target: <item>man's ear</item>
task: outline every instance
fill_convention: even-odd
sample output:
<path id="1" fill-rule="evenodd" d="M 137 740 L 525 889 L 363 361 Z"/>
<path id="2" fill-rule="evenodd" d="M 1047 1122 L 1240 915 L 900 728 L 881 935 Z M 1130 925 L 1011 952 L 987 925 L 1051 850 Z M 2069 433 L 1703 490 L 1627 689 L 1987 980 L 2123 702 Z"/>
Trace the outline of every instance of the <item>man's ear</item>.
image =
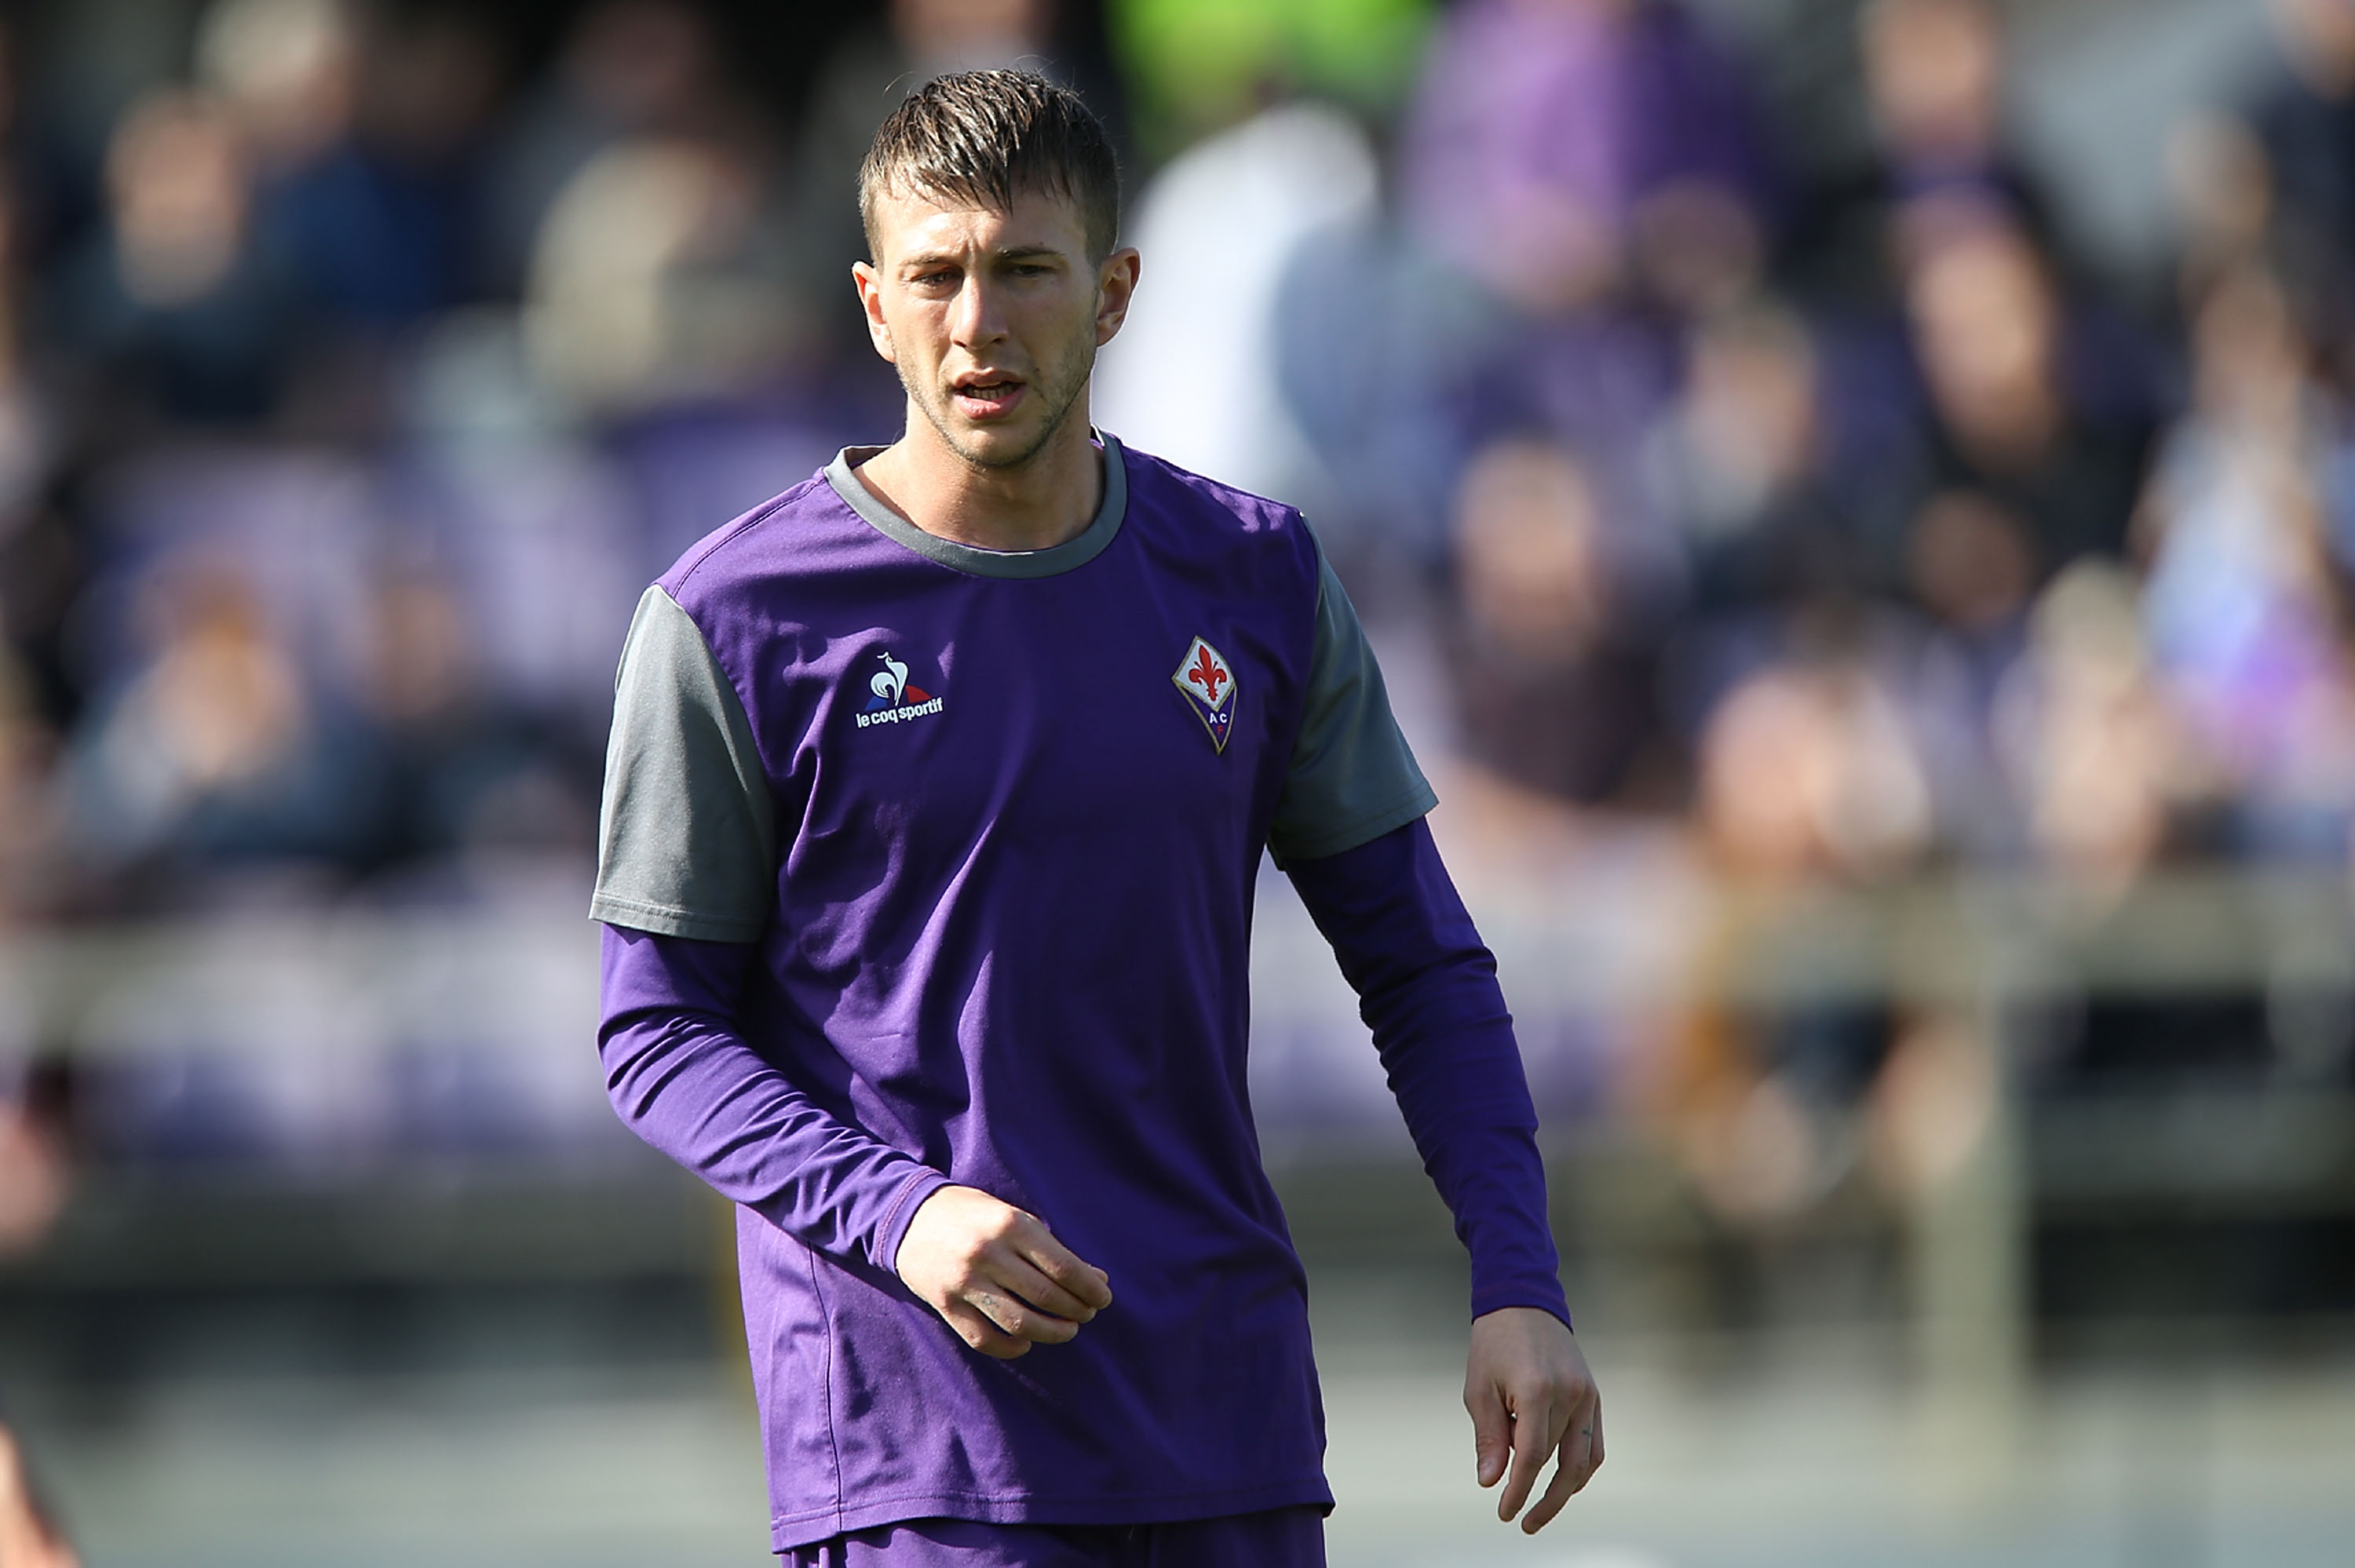
<path id="1" fill-rule="evenodd" d="M 1140 276 L 1141 257 L 1135 248 L 1122 248 L 1105 259 L 1099 270 L 1099 302 L 1096 318 L 1097 345 L 1101 347 L 1112 341 L 1124 323 Z"/>
<path id="2" fill-rule="evenodd" d="M 853 263 L 852 275 L 872 344 L 879 355 L 888 363 L 897 364 L 890 330 L 882 311 L 881 283 L 873 264 L 862 260 Z"/>

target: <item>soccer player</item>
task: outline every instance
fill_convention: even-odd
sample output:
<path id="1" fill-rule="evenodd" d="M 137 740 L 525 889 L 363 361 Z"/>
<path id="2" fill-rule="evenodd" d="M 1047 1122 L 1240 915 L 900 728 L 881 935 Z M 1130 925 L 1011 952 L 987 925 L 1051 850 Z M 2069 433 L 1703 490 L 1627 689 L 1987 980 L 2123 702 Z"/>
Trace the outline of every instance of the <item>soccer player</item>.
<path id="1" fill-rule="evenodd" d="M 1138 253 L 1117 246 L 1117 172 L 1101 127 L 1075 97 L 1034 74 L 989 70 L 932 80 L 890 114 L 860 172 L 870 259 L 852 269 L 873 343 L 905 384 L 907 427 L 893 445 L 858 449 L 697 545 L 643 597 L 619 672 L 592 913 L 604 922 L 601 1053 L 623 1121 L 736 1202 L 744 1312 L 766 1446 L 774 1550 L 794 1565 L 1149 1563 L 1281 1568 L 1323 1563 L 1323 1434 L 1301 1267 L 1261 1161 L 1246 1093 L 1247 961 L 1254 882 L 1263 849 L 1291 875 L 1357 991 L 1400 1105 L 1474 1264 L 1467 1401 L 1482 1486 L 1504 1482 L 1499 1517 L 1541 1527 L 1604 1458 L 1599 1405 L 1558 1282 L 1529 1097 L 1494 971 L 1423 823 L 1434 799 L 1400 736 L 1352 609 L 1297 512 L 1179 470 L 1090 429 L 1088 380 L 1139 281 Z"/>

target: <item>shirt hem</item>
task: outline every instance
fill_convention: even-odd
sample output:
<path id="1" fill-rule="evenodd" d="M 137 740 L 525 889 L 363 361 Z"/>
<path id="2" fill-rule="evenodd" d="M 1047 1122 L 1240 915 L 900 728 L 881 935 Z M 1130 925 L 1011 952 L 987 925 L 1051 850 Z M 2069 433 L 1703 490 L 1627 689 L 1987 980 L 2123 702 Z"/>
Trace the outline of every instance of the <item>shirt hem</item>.
<path id="1" fill-rule="evenodd" d="M 772 1517 L 773 1551 L 780 1553 L 849 1532 L 916 1518 L 946 1518 L 992 1524 L 1030 1523 L 1072 1525 L 1163 1523 L 1249 1513 L 1292 1506 L 1333 1507 L 1332 1493 L 1321 1476 L 1260 1487 L 1182 1493 L 1058 1497 L 1031 1494 L 988 1496 L 951 1492 L 908 1494 Z"/>
<path id="2" fill-rule="evenodd" d="M 702 915 L 669 906 L 641 903 L 600 892 L 591 897 L 590 917 L 610 924 L 660 935 L 703 940 L 742 943 L 758 939 L 764 924 L 763 919 L 733 919 Z"/>

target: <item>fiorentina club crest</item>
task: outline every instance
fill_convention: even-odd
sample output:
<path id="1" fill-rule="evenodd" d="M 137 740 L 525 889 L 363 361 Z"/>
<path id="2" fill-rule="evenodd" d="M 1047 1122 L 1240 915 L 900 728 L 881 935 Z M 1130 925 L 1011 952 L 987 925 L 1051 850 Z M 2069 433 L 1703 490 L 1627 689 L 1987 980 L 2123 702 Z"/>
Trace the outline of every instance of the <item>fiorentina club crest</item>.
<path id="1" fill-rule="evenodd" d="M 1230 733 L 1235 707 L 1233 701 L 1234 677 L 1227 660 L 1199 636 L 1195 637 L 1171 679 L 1208 729 L 1216 749 L 1222 754 Z"/>

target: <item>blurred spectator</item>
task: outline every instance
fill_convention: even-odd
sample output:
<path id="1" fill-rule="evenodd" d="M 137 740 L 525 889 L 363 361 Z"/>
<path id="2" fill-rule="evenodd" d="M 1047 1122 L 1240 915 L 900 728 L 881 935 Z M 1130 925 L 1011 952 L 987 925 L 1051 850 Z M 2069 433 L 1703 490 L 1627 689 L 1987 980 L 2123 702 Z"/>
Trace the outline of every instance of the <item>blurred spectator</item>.
<path id="1" fill-rule="evenodd" d="M 802 301 L 773 283 L 786 223 L 765 183 L 766 170 L 726 141 L 670 137 L 617 141 L 586 163 L 554 201 L 535 247 L 526 301 L 525 341 L 533 366 L 546 386 L 571 407 L 599 413 L 626 412 L 656 403 L 727 395 L 756 387 L 808 347 L 818 332 Z"/>
<path id="2" fill-rule="evenodd" d="M 2331 437 L 2331 411 L 2307 374 L 2307 355 L 2283 291 L 2272 275 L 2247 268 L 2221 278 L 2192 322 L 2194 407 L 2166 438 L 2138 522 L 2150 562 L 2142 610 L 2154 660 L 2206 751 L 2246 799 L 2261 844 L 2338 860 L 2345 854 L 2347 817 L 2355 805 L 2355 698 L 2324 509 L 2324 470 Z"/>
<path id="3" fill-rule="evenodd" d="M 1972 197 L 1945 196 L 1920 198 L 1902 214 L 1905 306 L 1913 348 L 1930 398 L 1932 419 L 1923 494 L 1966 486 L 1985 493 L 2026 524 L 2039 579 L 2086 554 L 2116 556 L 2123 549 L 2148 437 L 2139 419 L 2092 408 L 2072 383 L 2066 308 L 2051 269 L 2028 233 L 2008 213 Z"/>
<path id="4" fill-rule="evenodd" d="M 1565 314 L 1631 287 L 1680 309 L 1696 309 L 1737 294 L 1759 267 L 1768 217 L 1766 142 L 1738 67 L 1677 0 L 1470 0 L 1446 16 L 1429 57 L 1402 151 L 1404 200 L 1418 227 L 1465 271 L 1517 308 L 1539 318 Z"/>
<path id="5" fill-rule="evenodd" d="M 2017 845 L 1987 736 L 1999 694 L 2024 648 L 2027 620 L 2036 585 L 2037 564 L 2027 524 L 2001 502 L 1977 489 L 1957 488 L 1935 493 L 1920 508 L 1910 532 L 1905 573 L 1913 606 L 1925 613 L 1934 640 L 1927 679 L 1939 685 L 1939 705 L 1948 721 L 1938 775 L 1943 806 L 1959 847 L 2007 853 Z"/>
<path id="6" fill-rule="evenodd" d="M 1932 799 L 1923 760 L 1889 689 L 1867 664 L 1848 658 L 1770 664 L 1732 688 L 1710 715 L 1700 738 L 1694 829 L 1705 859 L 1731 893 L 1695 939 L 1690 1005 L 1651 1091 L 1690 1178 L 1714 1212 L 1738 1224 L 1781 1220 L 1820 1199 L 1852 1171 L 1865 1143 L 1858 1120 L 1908 1022 L 1894 1004 L 1873 993 L 1780 1003 L 1760 991 L 1808 959 L 1783 926 L 1783 912 L 1815 890 L 1882 885 L 1917 867 L 1933 842 Z"/>
<path id="7" fill-rule="evenodd" d="M 2018 624 L 2033 590 L 2036 561 L 2026 524 L 1999 503 L 1977 491 L 1957 488 L 1935 494 L 1923 506 L 1912 530 L 1906 573 L 1915 600 L 1948 630 L 1969 642 L 2002 635 Z"/>
<path id="8" fill-rule="evenodd" d="M 1987 0 L 1872 0 L 1857 12 L 1857 37 L 1870 137 L 1864 161 L 1828 175 L 1804 205 L 1787 255 L 1794 279 L 1807 298 L 1847 311 L 1862 311 L 1891 298 L 1898 273 L 1896 217 L 1909 201 L 1933 195 L 1964 197 L 2015 212 L 2041 250 L 2058 255 L 2059 240 L 2041 184 L 2012 150 L 2006 125 L 2004 44 L 1998 15 Z"/>
<path id="9" fill-rule="evenodd" d="M 2095 902 L 2114 900 L 2179 843 L 2194 805 L 2212 792 L 2212 773 L 2189 737 L 2151 668 L 2131 581 L 2114 567 L 2083 562 L 2066 572 L 2044 593 L 2035 611 L 2028 652 L 2002 698 L 1998 717 L 2001 746 L 2019 794 L 2031 841 L 2042 862 Z"/>
<path id="10" fill-rule="evenodd" d="M 197 76 L 234 113 L 254 160 L 266 176 L 305 166 L 326 153 L 350 129 L 360 66 L 354 7 L 337 0 L 216 0 L 199 22 L 195 49 Z"/>
<path id="11" fill-rule="evenodd" d="M 309 310 L 338 334 L 380 335 L 468 296 L 475 284 L 474 154 L 496 87 L 496 62 L 479 26 L 456 11 L 357 14 L 336 0 L 220 0 L 208 26 L 206 62 L 265 155 L 258 218 Z"/>
<path id="12" fill-rule="evenodd" d="M 2000 180 L 2002 48 L 1997 19 L 1982 0 L 1873 0 L 1859 13 L 1867 101 L 1874 136 L 1891 176 L 1902 189 L 1945 179 Z"/>
<path id="13" fill-rule="evenodd" d="M 2126 896 L 2157 872 L 2202 864 L 2231 842 L 2224 832 L 2234 785 L 2228 760 L 2213 751 L 2154 661 L 2131 580 L 2110 567 L 2083 563 L 2062 574 L 2036 608 L 2030 649 L 2002 705 L 2001 732 L 2036 847 L 2068 896 L 2061 907 L 2083 928 L 2096 932 L 2120 910 Z M 2171 992 L 2113 988 L 2051 1002 L 2022 1029 L 2038 1088 L 2048 1097 L 2097 1090 L 2179 1093 L 2261 1081 L 2273 1071 L 2278 1049 L 2263 980 L 2252 976 L 2240 985 Z"/>
<path id="14" fill-rule="evenodd" d="M 384 776 L 380 794 L 386 815 L 371 856 L 380 864 L 412 865 L 479 851 L 538 848 L 576 852 L 592 841 L 594 804 L 550 758 L 564 758 L 564 750 L 486 683 L 460 599 L 439 572 L 390 567 L 375 581 L 362 710 L 378 730 Z"/>
<path id="15" fill-rule="evenodd" d="M 365 730 L 311 682 L 243 575 L 219 563 L 186 565 L 159 577 L 145 598 L 152 653 L 127 683 L 88 712 L 67 775 L 75 832 L 102 866 L 135 875 L 161 874 L 167 895 L 188 874 L 242 863 L 330 869 L 355 864 L 364 853 L 383 781 Z"/>
<path id="16" fill-rule="evenodd" d="M 1700 749 L 1695 827 L 1707 853 L 1737 883 L 1772 890 L 1819 881 L 1867 884 L 1885 880 L 1916 863 L 1929 847 L 1932 828 L 1927 781 L 1907 725 L 1881 679 L 1861 662 L 1843 658 L 1820 663 L 1779 663 L 1764 668 L 1727 694 L 1705 724 Z"/>
<path id="17" fill-rule="evenodd" d="M 687 0 L 602 0 L 578 14 L 550 77 L 525 99 L 503 131 L 490 161 L 484 241 L 486 284 L 500 294 L 514 295 L 523 284 L 549 209 L 591 159 L 623 136 L 710 132 L 741 121 L 745 112 L 720 78 L 718 43 L 706 13 Z"/>
<path id="18" fill-rule="evenodd" d="M 1678 532 L 1692 562 L 1692 610 L 1702 616 L 1791 609 L 1828 599 L 1853 598 L 1887 585 L 1889 546 L 1867 536 L 1852 498 L 1841 494 L 1828 466 L 1834 449 L 1822 406 L 1817 350 L 1804 323 L 1772 302 L 1758 302 L 1711 313 L 1689 333 L 1680 396 L 1655 427 L 1643 456 L 1646 482 L 1656 508 Z"/>
<path id="19" fill-rule="evenodd" d="M 1743 297 L 1757 280 L 1770 228 L 1768 145 L 1740 66 L 1678 0 L 1474 0 L 1448 13 L 1433 40 L 1399 152 L 1401 204 L 1410 229 L 1499 307 L 1460 404 L 1476 439 L 1535 427 L 1610 461 L 1614 491 L 1629 480 L 1624 470 L 1676 387 L 1680 323 Z"/>
<path id="20" fill-rule="evenodd" d="M 1540 800 L 1578 807 L 1660 803 L 1671 792 L 1657 704 L 1657 656 L 1652 634 L 1627 604 L 1600 515 L 1602 504 L 1586 469 L 1567 452 L 1544 443 L 1518 440 L 1492 446 L 1475 459 L 1464 476 L 1455 520 L 1459 612 L 1448 646 L 1465 758 L 1505 783 Z"/>
<path id="21" fill-rule="evenodd" d="M 108 149 L 108 227 L 64 270 L 51 317 L 67 350 L 88 355 L 102 375 L 101 402 L 113 421 L 138 412 L 206 423 L 256 422 L 276 410 L 292 345 L 287 273 L 254 233 L 250 169 L 234 122 L 218 101 L 176 90 L 150 95 L 125 115 Z"/>

